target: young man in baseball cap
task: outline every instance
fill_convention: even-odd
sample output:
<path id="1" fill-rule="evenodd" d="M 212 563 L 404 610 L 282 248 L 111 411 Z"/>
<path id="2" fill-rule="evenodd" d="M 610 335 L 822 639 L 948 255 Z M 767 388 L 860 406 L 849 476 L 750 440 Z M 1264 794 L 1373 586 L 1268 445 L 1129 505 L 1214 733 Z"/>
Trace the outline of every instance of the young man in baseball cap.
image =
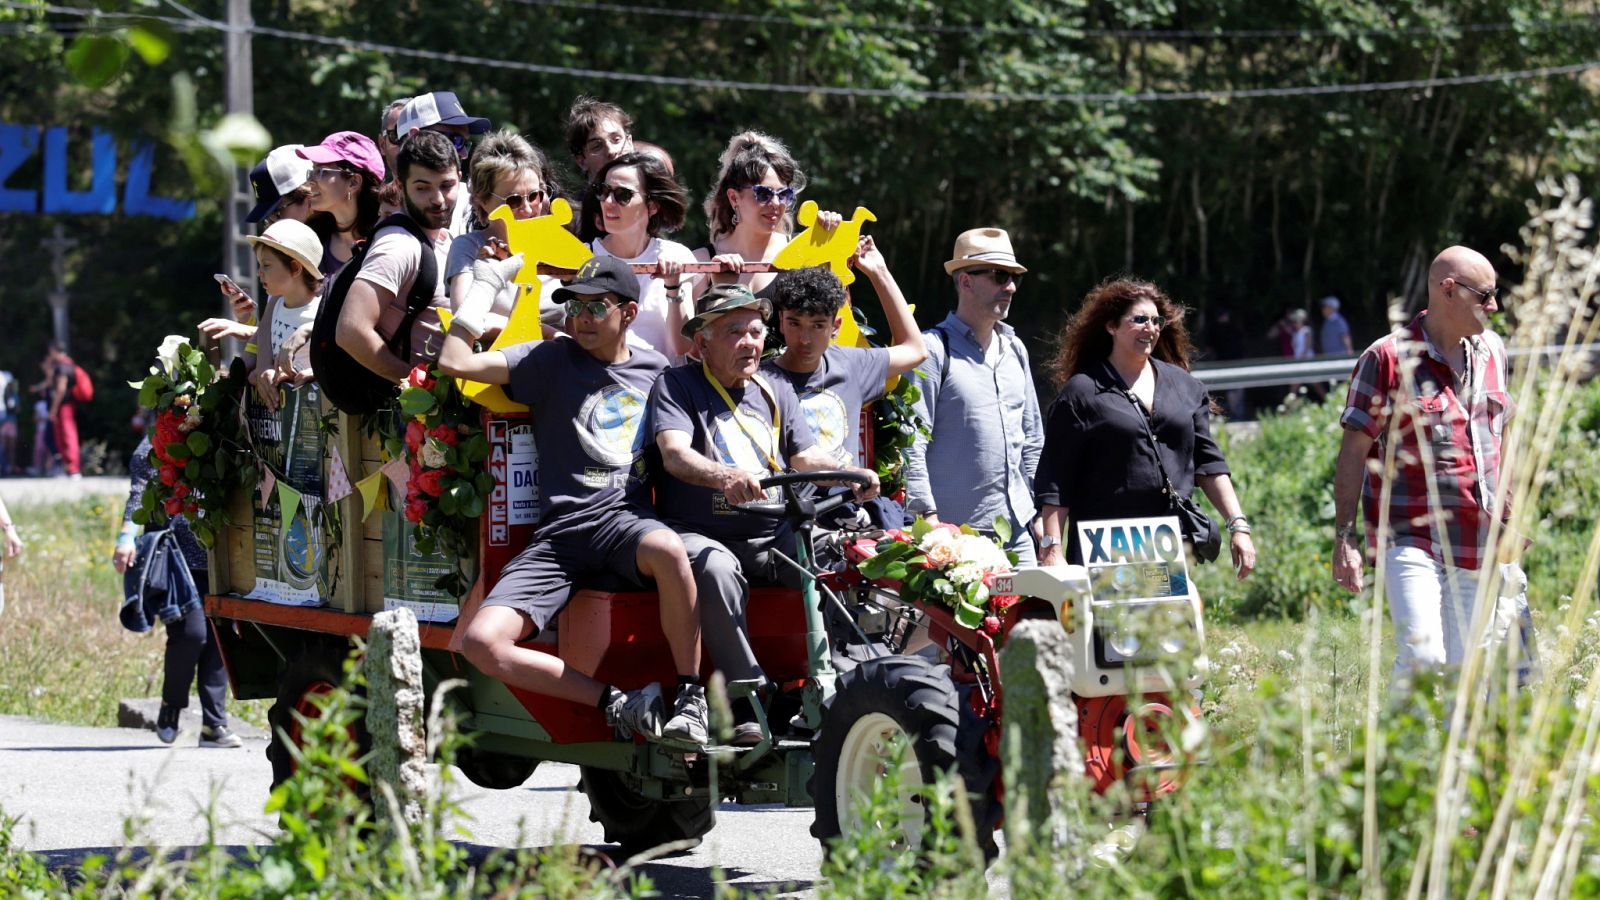
<path id="1" fill-rule="evenodd" d="M 493 126 L 488 118 L 469 116 L 453 92 L 439 91 L 419 95 L 409 100 L 401 110 L 396 126 L 396 132 L 402 144 L 409 135 L 425 130 L 440 133 L 452 142 L 460 159 L 464 190 L 459 193 L 448 230 L 452 237 L 467 233 L 471 225 L 471 184 L 466 182 L 465 175 L 468 171 L 471 149 L 470 136 L 485 134 Z"/>
<path id="2" fill-rule="evenodd" d="M 708 742 L 706 699 L 700 676 L 700 632 L 695 587 L 682 540 L 654 515 L 645 476 L 645 399 L 668 362 L 652 349 L 627 344 L 628 325 L 638 316 L 638 280 L 629 265 L 614 257 L 593 257 L 552 298 L 566 307 L 570 337 L 474 353 L 470 344 L 482 334 L 495 294 L 524 263 L 520 253 L 503 261 L 479 260 L 471 269 L 474 281 L 446 337 L 438 368 L 449 375 L 506 386 L 507 395 L 530 408 L 543 500 L 533 542 L 509 564 L 478 610 L 465 622 L 464 653 L 482 671 L 523 689 L 598 707 L 622 738 L 632 733 L 698 746 Z M 661 624 L 679 677 L 673 713 L 663 724 L 664 700 L 659 682 L 624 690 L 589 677 L 550 655 L 520 645 L 549 627 L 581 581 L 604 572 L 654 579 L 659 593 Z"/>

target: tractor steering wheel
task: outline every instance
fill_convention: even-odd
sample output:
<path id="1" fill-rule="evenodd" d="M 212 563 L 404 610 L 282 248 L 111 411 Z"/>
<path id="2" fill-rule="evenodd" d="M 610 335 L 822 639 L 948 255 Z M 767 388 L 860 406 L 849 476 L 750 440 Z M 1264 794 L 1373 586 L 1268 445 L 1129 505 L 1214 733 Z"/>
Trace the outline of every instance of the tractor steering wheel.
<path id="1" fill-rule="evenodd" d="M 763 490 L 775 487 L 783 488 L 783 502 L 757 501 L 736 506 L 739 510 L 778 520 L 787 520 L 796 526 L 809 522 L 853 499 L 854 493 L 841 493 L 816 501 L 801 496 L 795 489 L 799 484 L 818 484 L 824 482 L 846 482 L 858 485 L 867 485 L 872 480 L 863 472 L 847 470 L 814 470 L 802 472 L 792 472 L 766 477 L 759 482 Z"/>

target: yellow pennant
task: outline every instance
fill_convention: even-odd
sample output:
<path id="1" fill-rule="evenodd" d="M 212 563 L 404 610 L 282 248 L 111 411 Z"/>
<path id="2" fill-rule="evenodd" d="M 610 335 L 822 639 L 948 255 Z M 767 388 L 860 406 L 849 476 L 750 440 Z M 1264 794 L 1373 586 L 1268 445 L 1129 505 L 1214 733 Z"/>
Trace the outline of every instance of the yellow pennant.
<path id="1" fill-rule="evenodd" d="M 383 494 L 387 492 L 382 490 L 384 484 L 383 473 L 379 471 L 367 476 L 355 484 L 362 498 L 363 522 L 368 518 L 373 510 L 384 504 Z"/>

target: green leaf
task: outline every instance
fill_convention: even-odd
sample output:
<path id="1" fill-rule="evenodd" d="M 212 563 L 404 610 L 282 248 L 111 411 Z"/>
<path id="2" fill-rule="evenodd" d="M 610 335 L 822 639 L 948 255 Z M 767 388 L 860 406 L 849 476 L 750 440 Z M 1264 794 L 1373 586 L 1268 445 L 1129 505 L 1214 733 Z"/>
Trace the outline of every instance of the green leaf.
<path id="1" fill-rule="evenodd" d="M 433 410 L 436 404 L 435 398 L 429 391 L 414 387 L 408 387 L 399 394 L 399 401 L 402 413 L 409 418 L 427 414 Z"/>
<path id="2" fill-rule="evenodd" d="M 168 443 L 166 448 L 167 454 L 177 460 L 184 460 L 189 459 L 192 454 L 186 443 L 181 442 Z"/>
<path id="3" fill-rule="evenodd" d="M 445 491 L 438 497 L 438 507 L 441 512 L 448 516 L 453 516 L 458 513 L 456 496 L 450 491 Z"/>
<path id="4" fill-rule="evenodd" d="M 479 472 L 474 479 L 474 483 L 478 493 L 484 496 L 490 495 L 494 489 L 495 483 L 493 476 L 487 472 Z"/>
<path id="5" fill-rule="evenodd" d="M 490 446 L 484 434 L 480 433 L 475 435 L 464 444 L 462 448 L 468 462 L 472 464 L 480 463 L 488 458 L 490 451 Z"/>
<path id="6" fill-rule="evenodd" d="M 190 433 L 185 442 L 189 450 L 197 457 L 206 455 L 211 449 L 211 439 L 203 432 L 196 431 Z"/>
<path id="7" fill-rule="evenodd" d="M 992 525 L 1001 545 L 1007 544 L 1012 540 L 1013 531 L 1011 523 L 1008 517 L 997 515 L 993 520 Z"/>
<path id="8" fill-rule="evenodd" d="M 931 532 L 933 526 L 923 517 L 918 516 L 912 526 L 911 534 L 916 541 L 920 543 L 921 539 Z"/>
<path id="9" fill-rule="evenodd" d="M 909 572 L 908 566 L 904 562 L 896 561 L 886 566 L 885 575 L 889 578 L 898 581 L 904 580 L 907 576 Z"/>
<path id="10" fill-rule="evenodd" d="M 142 526 L 148 524 L 149 520 L 149 512 L 146 508 L 142 507 L 133 511 L 132 520 L 134 523 Z"/>
<path id="11" fill-rule="evenodd" d="M 109 84 L 122 70 L 128 57 L 128 48 L 120 39 L 106 35 L 79 35 L 65 53 L 68 69 L 79 82 L 90 88 L 100 88 Z"/>
<path id="12" fill-rule="evenodd" d="M 159 399 L 159 392 L 157 388 L 147 385 L 139 389 L 138 400 L 139 406 L 146 409 L 154 409 Z"/>
<path id="13" fill-rule="evenodd" d="M 462 510 L 462 514 L 469 518 L 477 518 L 482 515 L 484 508 L 484 503 L 481 497 L 474 495 L 464 506 Z"/>
<path id="14" fill-rule="evenodd" d="M 164 23 L 153 21 L 141 22 L 128 29 L 126 35 L 128 43 L 146 64 L 154 66 L 163 63 L 171 52 L 171 31 Z"/>
<path id="15" fill-rule="evenodd" d="M 198 480 L 201 474 L 200 470 L 201 464 L 199 460 L 190 458 L 184 467 L 184 476 L 185 480 L 192 483 Z"/>

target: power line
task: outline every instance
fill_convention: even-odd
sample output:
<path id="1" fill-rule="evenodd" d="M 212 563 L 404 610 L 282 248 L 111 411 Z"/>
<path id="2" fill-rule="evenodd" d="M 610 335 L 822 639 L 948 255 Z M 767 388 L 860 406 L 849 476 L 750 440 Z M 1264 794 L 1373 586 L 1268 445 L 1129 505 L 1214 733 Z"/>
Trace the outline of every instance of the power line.
<path id="1" fill-rule="evenodd" d="M 1584 27 L 1592 28 L 1600 23 L 1600 16 L 1573 17 L 1565 19 L 1518 23 L 1509 22 L 1340 29 L 1267 28 L 1263 29 L 1124 29 L 1088 28 L 1054 22 L 1035 26 L 973 25 L 882 21 L 860 17 L 834 18 L 722 12 L 713 10 L 681 9 L 588 0 L 511 0 L 523 5 L 591 12 L 784 26 L 812 30 L 851 29 L 855 30 L 990 35 L 1029 35 L 1044 32 L 1084 38 L 1125 38 L 1143 40 L 1262 39 L 1279 38 L 1311 39 L 1374 36 L 1450 35 L 1466 33 L 1491 33 L 1518 30 L 1561 30 Z"/>
<path id="2" fill-rule="evenodd" d="M 1037 92 L 952 91 L 786 84 L 565 67 L 382 44 L 376 42 L 254 25 L 242 30 L 202 16 L 174 0 L 164 0 L 189 18 L 173 21 L 194 23 L 221 32 L 244 30 L 260 36 L 461 65 L 585 79 L 705 89 L 880 99 L 1001 103 L 1078 104 L 1111 104 L 1242 100 L 1400 91 L 1507 82 L 1572 75 L 1600 68 L 1600 61 L 1500 72 L 1378 82 L 1239 89 L 1167 91 Z M 51 5 L 44 9 L 63 14 L 98 15 L 97 10 Z M 37 5 L 0 0 L 0 7 L 38 9 Z"/>

